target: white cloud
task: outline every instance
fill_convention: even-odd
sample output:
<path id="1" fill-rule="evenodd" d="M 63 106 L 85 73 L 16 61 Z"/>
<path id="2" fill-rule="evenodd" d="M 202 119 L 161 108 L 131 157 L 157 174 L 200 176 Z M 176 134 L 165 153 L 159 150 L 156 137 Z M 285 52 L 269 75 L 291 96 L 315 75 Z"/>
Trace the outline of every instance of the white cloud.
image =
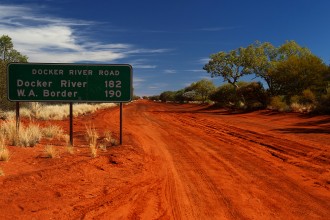
<path id="1" fill-rule="evenodd" d="M 122 43 L 106 43 L 92 40 L 88 38 L 86 32 L 82 36 L 83 29 L 81 26 L 93 24 L 98 24 L 91 21 L 85 21 L 70 19 L 64 19 L 42 14 L 41 10 L 33 9 L 24 6 L 2 5 L 0 8 L 0 33 L 10 36 L 14 44 L 15 49 L 28 57 L 29 62 L 56 62 L 61 63 L 90 62 L 111 62 L 138 54 L 163 53 L 169 51 L 166 49 L 153 49 L 135 48 L 134 45 Z M 153 68 L 153 65 L 148 65 L 141 63 L 139 68 Z M 80 27 L 79 32 L 75 27 L 79 25 Z"/>
<path id="2" fill-rule="evenodd" d="M 136 90 L 137 89 L 142 86 L 142 83 L 145 82 L 145 79 L 139 77 L 133 76 L 133 86 Z"/>
<path id="3" fill-rule="evenodd" d="M 173 74 L 177 72 L 177 71 L 172 69 L 168 69 L 163 71 L 168 74 Z"/>
<path id="4" fill-rule="evenodd" d="M 150 61 L 143 59 L 137 59 L 139 60 L 134 60 L 130 62 L 129 63 L 133 66 L 134 70 L 135 68 L 140 69 L 154 69 L 158 66 L 154 65 L 146 64 L 145 63 Z"/>
<path id="5" fill-rule="evenodd" d="M 17 49 L 23 52 L 32 48 L 44 48 L 44 49 L 48 48 L 59 49 L 69 49 L 77 51 L 83 50 L 80 46 L 76 44 L 72 29 L 67 26 L 42 26 L 40 27 L 14 28 L 0 27 L 0 31 L 4 32 L 12 38 L 14 44 Z"/>
<path id="6" fill-rule="evenodd" d="M 210 60 L 210 58 L 202 58 L 198 60 L 198 63 L 203 64 L 207 64 Z"/>

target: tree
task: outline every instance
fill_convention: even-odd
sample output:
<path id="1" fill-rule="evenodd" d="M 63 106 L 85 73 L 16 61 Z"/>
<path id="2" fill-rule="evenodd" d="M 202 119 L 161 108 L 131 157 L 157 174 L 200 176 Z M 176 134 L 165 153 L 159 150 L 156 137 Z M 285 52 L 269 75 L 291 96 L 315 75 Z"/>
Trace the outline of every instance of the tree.
<path id="1" fill-rule="evenodd" d="M 5 109 L 7 109 L 13 107 L 13 103 L 10 103 L 7 99 L 7 92 L 6 88 L 7 80 L 6 76 L 7 70 L 7 64 L 10 62 L 27 62 L 28 57 L 23 55 L 18 52 L 18 51 L 14 49 L 12 41 L 10 37 L 6 35 L 4 35 L 0 37 L 0 108 Z"/>
<path id="2" fill-rule="evenodd" d="M 0 48 L 1 58 L 0 60 L 7 62 L 27 62 L 27 56 L 23 55 L 13 48 L 13 46 L 12 39 L 7 35 L 2 35 L 0 38 Z"/>
<path id="3" fill-rule="evenodd" d="M 174 91 L 165 91 L 161 93 L 159 97 L 159 99 L 163 102 L 171 101 L 175 101 L 175 96 L 176 92 Z"/>
<path id="4" fill-rule="evenodd" d="M 209 94 L 211 94 L 215 89 L 216 88 L 214 84 L 211 80 L 205 79 L 203 79 L 201 80 L 191 84 L 191 86 L 190 86 L 194 92 L 195 91 L 200 97 L 202 102 L 205 103 L 205 102 L 208 98 Z"/>
<path id="5" fill-rule="evenodd" d="M 238 98 L 235 91 L 237 89 L 231 85 L 232 84 L 226 83 L 217 88 L 217 89 L 210 94 L 210 100 L 219 103 L 217 104 L 223 107 L 230 107 L 234 105 L 238 102 Z"/>
<path id="6" fill-rule="evenodd" d="M 273 86 L 273 95 L 286 95 L 289 97 L 296 95 L 301 95 L 303 91 L 310 88 L 313 92 L 320 93 L 324 91 L 326 87 L 324 77 L 327 71 L 327 67 L 320 58 L 313 55 L 306 55 L 301 57 L 295 56 L 291 56 L 275 65 L 273 69 L 269 71 L 268 76 L 272 78 Z"/>
<path id="7" fill-rule="evenodd" d="M 236 88 L 238 88 L 237 82 L 243 75 L 251 74 L 251 70 L 249 67 L 250 58 L 247 53 L 246 49 L 241 47 L 235 50 L 233 50 L 227 53 L 222 51 L 218 53 L 211 55 L 208 63 L 202 68 L 209 73 L 211 73 L 211 77 L 221 76 L 223 79 Z"/>
<path id="8" fill-rule="evenodd" d="M 269 42 L 261 43 L 257 41 L 253 44 L 249 45 L 246 49 L 246 53 L 248 57 L 247 68 L 252 69 L 256 76 L 263 78 L 266 82 L 268 86 L 270 94 L 274 96 L 274 94 L 278 88 L 273 88 L 278 86 L 274 81 L 274 74 L 271 74 L 271 72 L 274 73 L 273 70 L 276 66 L 283 62 L 285 62 L 292 57 L 296 57 L 300 58 L 305 57 L 312 55 L 310 51 L 306 48 L 299 45 L 294 41 L 287 41 L 282 45 L 277 48 L 270 43 Z"/>

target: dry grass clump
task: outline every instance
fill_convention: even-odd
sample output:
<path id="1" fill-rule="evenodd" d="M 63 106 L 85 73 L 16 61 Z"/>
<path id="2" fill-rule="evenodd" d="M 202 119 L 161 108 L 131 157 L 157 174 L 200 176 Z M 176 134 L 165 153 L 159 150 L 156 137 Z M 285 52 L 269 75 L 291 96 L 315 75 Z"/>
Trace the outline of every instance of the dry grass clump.
<path id="1" fill-rule="evenodd" d="M 86 127 L 87 137 L 86 135 L 87 140 L 89 143 L 89 147 L 91 151 L 91 155 L 92 157 L 96 157 L 97 155 L 97 140 L 99 136 L 95 128 L 96 127 L 89 125 L 91 126 L 84 126 Z"/>
<path id="2" fill-rule="evenodd" d="M 44 105 L 37 102 L 33 102 L 35 103 L 31 103 L 29 107 L 24 107 L 20 108 L 20 114 L 22 117 L 26 117 L 30 119 L 53 120 L 62 120 L 69 117 L 69 104 L 57 105 Z M 73 109 L 73 115 L 76 116 L 85 114 L 92 113 L 100 109 L 109 108 L 116 106 L 116 104 L 112 103 L 90 104 L 82 103 L 74 104 Z M 15 119 L 15 111 L 10 111 L 8 112 L 0 112 L 0 118 L 4 120 Z"/>
<path id="3" fill-rule="evenodd" d="M 4 140 L 7 140 L 9 145 L 14 145 L 14 146 L 18 145 L 19 140 L 16 131 L 16 125 L 15 121 L 6 121 L 0 125 L 0 133 Z"/>
<path id="4" fill-rule="evenodd" d="M 59 126 L 53 125 L 52 125 L 42 128 L 38 125 L 34 124 L 30 124 L 26 126 L 25 126 L 21 124 L 18 133 L 18 135 L 16 131 L 16 125 L 15 121 L 6 121 L 0 125 L 0 136 L 2 137 L 7 141 L 9 145 L 17 146 L 32 147 L 36 145 L 40 141 L 42 137 L 51 138 L 58 137 L 62 137 L 64 132 Z"/>
<path id="5" fill-rule="evenodd" d="M 66 134 L 62 134 L 61 138 L 65 141 L 66 145 L 66 149 L 68 153 L 73 154 L 74 154 L 74 147 L 75 146 L 71 145 L 70 140 L 70 136 Z"/>
<path id="6" fill-rule="evenodd" d="M 49 158 L 54 158 L 58 157 L 58 153 L 55 148 L 51 145 L 46 145 L 44 151 L 46 157 Z"/>
<path id="7" fill-rule="evenodd" d="M 0 161 L 8 161 L 10 157 L 10 155 L 9 151 L 6 147 L 5 145 L 5 141 L 4 137 L 0 136 Z"/>
<path id="8" fill-rule="evenodd" d="M 103 150 L 105 153 L 107 150 L 107 149 L 106 145 L 102 144 L 101 144 L 97 147 L 99 147 L 99 149 Z"/>
<path id="9" fill-rule="evenodd" d="M 12 120 L 16 117 L 15 116 L 16 113 L 12 111 L 0 111 L 0 119 L 3 120 Z"/>
<path id="10" fill-rule="evenodd" d="M 112 132 L 108 131 L 105 131 L 104 134 L 104 140 L 112 146 L 117 146 L 119 144 L 117 140 L 116 139 L 112 137 Z"/>
<path id="11" fill-rule="evenodd" d="M 3 170 L 0 168 L 0 176 L 4 176 L 5 175 Z"/>
<path id="12" fill-rule="evenodd" d="M 72 155 L 74 154 L 74 148 L 71 144 L 67 144 L 66 147 L 68 153 Z"/>
<path id="13" fill-rule="evenodd" d="M 62 128 L 56 125 L 49 125 L 49 126 L 42 128 L 42 132 L 43 136 L 47 138 L 62 137 L 64 132 Z"/>
<path id="14" fill-rule="evenodd" d="M 43 120 L 62 120 L 68 117 L 69 117 L 69 106 L 67 105 L 42 105 L 38 110 L 38 114 L 36 114 L 37 118 Z M 112 103 L 102 104 L 92 104 L 80 103 L 78 104 L 74 104 L 73 107 L 73 116 L 76 116 L 95 112 L 99 109 L 105 108 L 109 108 L 117 105 Z"/>
<path id="15" fill-rule="evenodd" d="M 32 147 L 36 145 L 40 140 L 42 137 L 42 133 L 41 128 L 37 125 L 32 124 L 27 127 L 22 127 L 19 132 L 19 145 L 26 147 Z"/>
<path id="16" fill-rule="evenodd" d="M 42 111 L 38 114 L 38 119 L 45 120 L 62 120 L 68 117 L 69 115 L 69 105 L 46 105 L 42 107 Z"/>
<path id="17" fill-rule="evenodd" d="M 0 149 L 0 161 L 8 161 L 10 159 L 10 155 L 9 150 L 5 147 L 1 148 Z"/>
<path id="18" fill-rule="evenodd" d="M 25 126 L 21 125 L 17 135 L 16 128 L 16 123 L 13 121 L 7 121 L 3 123 L 2 123 L 0 127 L 0 133 L 3 138 L 8 141 L 9 144 L 15 146 L 19 146 L 32 147 L 36 145 L 40 140 L 42 138 L 42 134 L 41 129 L 38 125 L 32 124 L 28 125 L 30 126 Z"/>

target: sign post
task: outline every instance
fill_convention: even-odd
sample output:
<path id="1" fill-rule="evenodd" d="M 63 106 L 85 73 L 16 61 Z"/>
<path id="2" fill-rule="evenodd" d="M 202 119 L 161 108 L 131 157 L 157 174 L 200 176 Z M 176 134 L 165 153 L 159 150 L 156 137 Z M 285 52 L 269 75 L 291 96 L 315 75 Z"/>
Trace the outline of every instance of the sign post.
<path id="1" fill-rule="evenodd" d="M 72 116 L 72 103 L 79 102 L 117 102 L 119 103 L 132 101 L 132 67 L 127 64 L 114 64 L 110 65 L 96 64 L 72 64 L 40 63 L 9 63 L 7 70 L 7 91 L 9 100 L 19 102 L 25 101 L 46 102 L 70 102 L 70 113 Z M 120 127 L 122 124 L 122 111 L 120 114 Z M 120 143 L 121 137 L 122 128 L 120 128 Z M 71 145 L 73 142 L 72 137 L 70 137 Z M 73 127 L 70 121 L 70 130 Z M 71 130 L 70 135 L 73 135 Z"/>

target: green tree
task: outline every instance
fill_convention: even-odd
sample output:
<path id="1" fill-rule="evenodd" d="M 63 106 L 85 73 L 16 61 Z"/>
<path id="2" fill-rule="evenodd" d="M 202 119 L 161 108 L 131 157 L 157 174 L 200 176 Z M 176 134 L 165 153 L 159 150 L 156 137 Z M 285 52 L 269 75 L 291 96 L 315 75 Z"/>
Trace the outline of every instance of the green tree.
<path id="1" fill-rule="evenodd" d="M 14 49 L 12 41 L 10 37 L 6 35 L 4 35 L 0 37 L 0 88 L 0 108 L 3 109 L 7 109 L 11 108 L 15 105 L 14 104 L 8 101 L 7 98 L 7 88 L 6 90 L 7 82 L 7 64 L 10 62 L 27 62 L 28 57 L 23 55 L 18 52 L 18 51 Z"/>
<path id="2" fill-rule="evenodd" d="M 175 96 L 176 92 L 174 91 L 165 91 L 161 93 L 159 97 L 159 99 L 163 102 L 171 101 L 175 101 Z"/>
<path id="3" fill-rule="evenodd" d="M 27 62 L 28 59 L 27 56 L 23 55 L 16 50 L 15 50 L 13 45 L 12 40 L 8 35 L 2 35 L 0 38 L 0 50 L 1 56 L 0 60 L 6 62 Z"/>
<path id="4" fill-rule="evenodd" d="M 209 94 L 211 94 L 216 88 L 214 84 L 211 80 L 206 79 L 202 79 L 194 83 L 192 83 L 190 87 L 191 87 L 193 91 L 194 91 L 199 95 L 202 102 L 205 103 L 205 102 L 208 98 Z"/>
<path id="5" fill-rule="evenodd" d="M 247 68 L 252 69 L 256 76 L 263 78 L 266 82 L 268 86 L 270 94 L 273 95 L 275 94 L 278 86 L 274 80 L 274 75 L 273 69 L 278 65 L 283 62 L 285 62 L 292 57 L 297 57 L 299 58 L 309 56 L 311 55 L 311 52 L 306 48 L 299 45 L 294 41 L 287 41 L 282 45 L 276 48 L 270 42 L 261 43 L 257 41 L 253 44 L 249 45 L 246 49 L 246 53 L 248 57 Z"/>
<path id="6" fill-rule="evenodd" d="M 228 83 L 226 83 L 217 88 L 216 90 L 211 93 L 209 97 L 210 99 L 211 100 L 217 103 L 222 107 L 231 107 L 237 103 L 238 102 L 238 98 L 235 91 L 235 87 L 232 85 Z"/>
<path id="7" fill-rule="evenodd" d="M 275 65 L 273 69 L 269 71 L 268 75 L 272 78 L 273 88 L 273 95 L 286 95 L 289 97 L 296 95 L 301 95 L 303 91 L 310 88 L 313 92 L 320 93 L 325 90 L 326 86 L 324 79 L 327 71 L 327 67 L 320 58 L 313 55 L 306 55 L 301 57 L 297 56 L 290 56 L 285 60 L 280 62 Z"/>
<path id="8" fill-rule="evenodd" d="M 222 51 L 218 53 L 211 55 L 209 62 L 202 68 L 205 70 L 213 77 L 219 76 L 223 78 L 227 82 L 232 85 L 236 88 L 238 88 L 237 81 L 243 76 L 252 73 L 250 67 L 250 59 L 249 55 L 246 50 L 247 49 L 242 47 L 235 50 L 233 50 L 227 53 Z"/>

